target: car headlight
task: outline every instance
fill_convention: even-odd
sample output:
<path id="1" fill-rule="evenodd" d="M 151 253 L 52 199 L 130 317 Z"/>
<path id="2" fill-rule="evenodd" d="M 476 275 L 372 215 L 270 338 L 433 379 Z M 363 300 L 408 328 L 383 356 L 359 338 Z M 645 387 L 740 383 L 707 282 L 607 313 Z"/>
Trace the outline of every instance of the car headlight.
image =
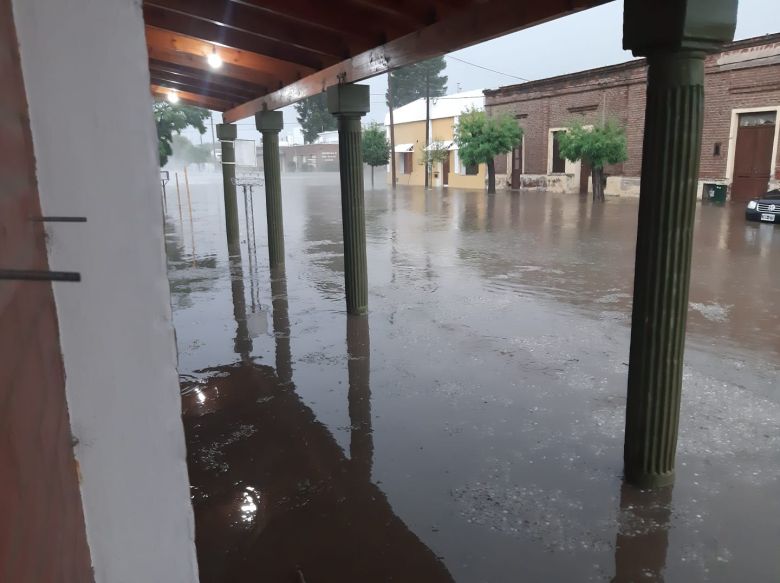
<path id="1" fill-rule="evenodd" d="M 753 210 L 757 208 L 757 201 L 750 201 L 749 203 L 748 201 L 747 207 L 748 209 Z"/>

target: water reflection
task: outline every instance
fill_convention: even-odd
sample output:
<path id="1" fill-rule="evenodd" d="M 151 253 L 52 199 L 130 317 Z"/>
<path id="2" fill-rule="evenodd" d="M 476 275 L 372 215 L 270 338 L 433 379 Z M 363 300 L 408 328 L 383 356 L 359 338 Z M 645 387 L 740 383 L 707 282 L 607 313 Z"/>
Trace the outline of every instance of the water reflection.
<path id="1" fill-rule="evenodd" d="M 349 457 L 295 391 L 290 358 L 290 329 L 285 273 L 281 270 L 272 274 L 271 280 L 276 368 L 254 364 L 249 358 L 252 341 L 248 334 L 240 259 L 232 258 L 231 269 L 236 331 L 235 348 L 242 356 L 238 364 L 205 370 L 200 380 L 184 383 L 183 409 L 196 523 L 197 548 L 202 582 L 251 581 L 291 582 L 302 576 L 308 581 L 360 582 L 373 581 L 422 581 L 433 583 L 453 581 L 444 565 L 395 513 L 384 493 L 370 480 L 374 454 L 371 415 L 369 318 L 349 316 L 346 321 L 346 360 L 349 382 L 347 399 L 350 422 Z"/>
<path id="2" fill-rule="evenodd" d="M 672 486 L 653 491 L 639 490 L 624 483 L 621 490 L 618 530 L 615 545 L 615 576 L 612 583 L 664 582 L 663 573 L 666 565 L 668 542 L 668 534 L 671 512 Z"/>
<path id="3" fill-rule="evenodd" d="M 368 317 L 347 315 L 347 324 L 348 384 L 348 407 L 350 423 L 350 458 L 356 472 L 364 479 L 370 480 L 373 460 L 373 445 L 371 411 L 370 372 L 370 348 L 369 325 Z"/>

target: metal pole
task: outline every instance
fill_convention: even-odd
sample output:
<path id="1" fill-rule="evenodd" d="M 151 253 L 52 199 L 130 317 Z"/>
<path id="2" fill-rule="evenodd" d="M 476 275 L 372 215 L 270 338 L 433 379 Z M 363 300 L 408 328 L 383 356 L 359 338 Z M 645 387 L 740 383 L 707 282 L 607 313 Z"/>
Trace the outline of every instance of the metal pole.
<path id="1" fill-rule="evenodd" d="M 394 99 L 392 85 L 392 73 L 388 71 L 388 85 L 389 107 L 390 131 L 390 141 L 391 181 L 391 187 L 395 190 L 397 181 L 396 166 L 395 141 L 394 126 Z"/>
<path id="2" fill-rule="evenodd" d="M 426 71 L 426 115 L 425 136 L 424 165 L 425 173 L 425 179 L 424 186 L 426 190 L 430 188 L 430 166 L 428 158 L 429 155 L 428 148 L 430 144 L 430 84 L 429 75 Z"/>
<path id="3" fill-rule="evenodd" d="M 177 200 L 180 219 L 180 224 L 183 228 L 183 219 L 181 206 L 180 191 L 178 175 L 178 172 L 175 172 L 175 177 L 177 196 Z"/>

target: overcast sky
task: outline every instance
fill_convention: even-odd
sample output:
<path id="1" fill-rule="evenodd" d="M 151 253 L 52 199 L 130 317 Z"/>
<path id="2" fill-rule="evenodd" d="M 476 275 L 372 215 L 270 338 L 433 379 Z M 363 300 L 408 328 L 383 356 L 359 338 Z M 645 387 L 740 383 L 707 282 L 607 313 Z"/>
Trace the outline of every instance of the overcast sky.
<path id="1" fill-rule="evenodd" d="M 520 78 L 534 80 L 627 61 L 633 58 L 630 53 L 622 50 L 622 2 L 618 0 L 608 4 L 559 19 L 455 52 L 447 56 L 448 93 L 477 89 L 492 88 L 522 82 Z M 780 10 L 777 0 L 739 0 L 738 22 L 735 39 L 741 39 L 780 31 Z M 371 86 L 371 112 L 365 120 L 383 122 L 386 111 L 384 96 L 386 89 L 386 74 L 363 82 Z M 239 138 L 258 139 L 253 119 L 239 121 Z M 294 107 L 284 108 L 285 134 L 297 125 Z M 497 73 L 479 68 L 475 64 L 501 72 Z M 196 133 L 189 138 L 197 143 L 198 138 Z M 215 123 L 221 119 L 219 114 L 214 113 Z M 203 141 L 211 141 L 210 135 L 206 134 Z M 458 58 L 474 64 L 467 64 Z"/>

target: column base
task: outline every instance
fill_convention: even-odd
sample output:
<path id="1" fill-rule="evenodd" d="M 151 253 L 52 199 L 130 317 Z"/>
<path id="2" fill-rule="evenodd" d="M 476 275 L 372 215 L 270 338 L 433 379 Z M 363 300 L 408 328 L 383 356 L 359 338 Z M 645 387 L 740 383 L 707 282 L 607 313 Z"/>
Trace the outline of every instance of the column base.
<path id="1" fill-rule="evenodd" d="M 632 473 L 626 469 L 624 472 L 625 481 L 634 486 L 641 489 L 652 489 L 672 485 L 675 480 L 675 471 L 673 470 L 662 474 L 652 473 Z"/>

